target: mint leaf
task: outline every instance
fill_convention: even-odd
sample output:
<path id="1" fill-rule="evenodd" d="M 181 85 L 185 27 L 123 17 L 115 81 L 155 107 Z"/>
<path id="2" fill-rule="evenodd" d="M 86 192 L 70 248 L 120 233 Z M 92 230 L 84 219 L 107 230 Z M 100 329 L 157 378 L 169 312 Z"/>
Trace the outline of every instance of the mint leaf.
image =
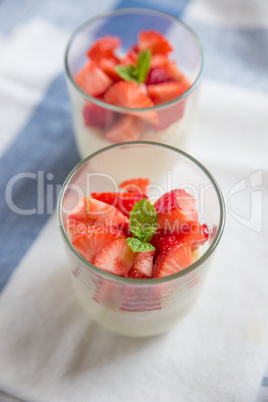
<path id="1" fill-rule="evenodd" d="M 121 65 L 116 65 L 115 70 L 122 79 L 126 81 L 132 81 L 137 83 L 141 83 L 146 81 L 147 76 L 150 69 L 151 54 L 150 50 L 146 50 L 138 54 L 137 66 L 130 64 L 125 67 Z"/>
<path id="2" fill-rule="evenodd" d="M 115 68 L 115 70 L 122 79 L 126 81 L 132 81 L 137 82 L 137 79 L 133 76 L 132 69 L 127 68 L 120 65 L 117 65 Z M 133 67 L 135 68 L 134 65 Z M 129 66 L 131 66 L 130 64 Z"/>
<path id="3" fill-rule="evenodd" d="M 130 214 L 130 226 L 129 228 L 133 235 L 143 242 L 151 241 L 150 240 L 157 229 L 157 220 L 158 218 L 155 209 L 151 203 L 145 198 L 138 202 L 134 205 Z"/>
<path id="4" fill-rule="evenodd" d="M 150 69 L 151 54 L 150 50 L 145 50 L 138 55 L 137 67 L 138 73 L 138 81 L 141 83 L 146 81 L 147 76 Z"/>
<path id="5" fill-rule="evenodd" d="M 129 246 L 132 250 L 134 252 L 151 251 L 155 250 L 155 247 L 149 243 L 145 242 L 145 243 L 138 239 L 133 237 L 130 237 L 126 239 Z"/>

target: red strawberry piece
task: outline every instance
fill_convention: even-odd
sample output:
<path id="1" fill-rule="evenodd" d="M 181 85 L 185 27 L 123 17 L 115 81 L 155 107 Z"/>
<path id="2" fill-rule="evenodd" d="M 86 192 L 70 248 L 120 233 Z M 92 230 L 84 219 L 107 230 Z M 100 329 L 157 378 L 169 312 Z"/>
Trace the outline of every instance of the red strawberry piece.
<path id="1" fill-rule="evenodd" d="M 158 223 L 159 227 L 172 233 L 180 233 L 182 225 L 189 224 L 189 225 L 195 222 L 198 222 L 198 216 L 195 207 L 195 202 L 193 197 L 184 190 L 180 189 L 176 189 L 166 193 L 158 199 L 154 205 L 154 207 L 158 215 Z"/>
<path id="2" fill-rule="evenodd" d="M 147 198 L 144 194 L 135 192 L 127 192 L 123 193 L 115 192 L 103 192 L 99 193 L 92 193 L 91 196 L 93 198 L 106 203 L 115 207 L 119 209 L 123 214 L 128 215 L 132 209 L 135 203 L 144 198 Z"/>
<path id="3" fill-rule="evenodd" d="M 125 215 L 125 217 L 127 220 L 127 222 L 117 224 L 113 224 L 112 227 L 123 232 L 127 237 L 131 237 L 133 236 L 129 229 L 129 221 L 127 217 Z"/>
<path id="4" fill-rule="evenodd" d="M 127 277 L 135 259 L 135 254 L 132 250 L 128 245 L 126 239 L 122 238 L 117 240 L 113 241 L 105 246 L 99 251 L 94 260 L 94 265 L 103 270 L 119 276 L 123 276 Z"/>
<path id="5" fill-rule="evenodd" d="M 155 251 L 148 251 L 146 252 L 140 252 L 136 253 L 136 257 L 133 266 L 132 265 L 133 270 L 138 272 L 142 275 L 147 276 L 145 277 L 150 277 L 152 276 L 153 268 L 153 261 L 155 253 Z"/>
<path id="6" fill-rule="evenodd" d="M 83 234 L 87 233 L 88 228 L 96 223 L 94 222 L 96 221 L 90 220 L 88 218 L 88 222 L 82 222 L 78 220 L 68 218 L 67 231 L 69 237 L 71 241 L 75 238 Z"/>
<path id="7" fill-rule="evenodd" d="M 113 220 L 117 209 L 114 207 L 101 201 L 91 198 L 86 197 L 86 211 L 89 218 L 92 219 L 100 224 L 105 225 L 109 225 L 113 223 Z"/>
<path id="8" fill-rule="evenodd" d="M 184 88 L 184 92 L 188 90 L 191 86 L 190 82 L 186 77 L 177 67 L 175 62 L 168 62 L 165 67 L 167 73 L 170 78 L 171 76 L 171 79 L 181 83 Z"/>
<path id="9" fill-rule="evenodd" d="M 105 138 L 113 143 L 117 143 L 129 141 L 135 141 L 139 139 L 142 134 L 144 127 L 144 123 L 138 117 L 131 115 L 125 115 L 120 117 L 118 121 L 105 133 Z"/>
<path id="10" fill-rule="evenodd" d="M 154 85 L 172 81 L 170 77 L 167 74 L 166 70 L 162 67 L 158 66 L 160 67 L 152 67 L 149 72 L 146 81 L 146 85 Z"/>
<path id="11" fill-rule="evenodd" d="M 209 232 L 208 228 L 206 224 L 200 225 L 197 223 L 192 223 L 188 228 L 188 233 L 180 233 L 177 237 L 178 241 L 182 242 L 186 242 L 190 244 L 192 247 L 192 249 L 204 244 L 208 239 L 209 237 Z"/>
<path id="12" fill-rule="evenodd" d="M 140 52 L 141 52 L 148 49 L 151 50 L 152 54 L 158 53 L 162 54 L 166 54 L 171 51 L 173 50 L 167 39 L 161 34 L 158 32 L 154 30 L 150 30 L 146 31 L 140 31 L 138 39 L 138 48 Z"/>
<path id="13" fill-rule="evenodd" d="M 153 277 L 163 277 L 171 275 L 181 271 L 189 266 L 193 263 L 190 244 L 186 243 L 180 243 L 174 247 L 168 252 L 163 252 L 159 254 L 154 265 L 153 273 Z"/>
<path id="14" fill-rule="evenodd" d="M 74 80 L 76 83 L 83 91 L 92 96 L 98 96 L 104 93 L 110 86 L 113 82 L 93 61 L 89 60 L 87 62 L 76 75 L 74 78 Z"/>
<path id="15" fill-rule="evenodd" d="M 88 49 L 87 54 L 88 57 L 95 61 L 99 61 L 102 58 L 108 58 L 112 56 L 115 49 L 117 49 L 121 44 L 121 40 L 119 37 L 111 36 L 106 36 L 96 40 L 94 44 Z"/>
<path id="16" fill-rule="evenodd" d="M 148 279 L 148 276 L 147 276 L 132 268 L 129 272 L 128 277 L 134 279 Z"/>
<path id="17" fill-rule="evenodd" d="M 156 124 L 152 125 L 152 129 L 156 132 L 163 130 L 167 128 L 172 124 L 177 122 L 178 121 L 183 117 L 185 109 L 185 105 L 186 99 L 180 99 L 182 100 L 178 101 L 172 105 L 167 106 L 167 107 L 157 111 L 159 123 L 155 125 Z"/>
<path id="18" fill-rule="evenodd" d="M 120 64 L 120 60 L 114 57 L 112 58 L 101 58 L 98 62 L 98 67 L 108 76 L 115 82 L 119 81 L 122 79 L 121 78 L 118 74 L 115 69 L 116 66 Z"/>
<path id="19" fill-rule="evenodd" d="M 86 127 L 103 128 L 105 128 L 111 126 L 115 120 L 115 114 L 110 110 L 90 102 L 88 102 L 84 105 L 83 112 L 84 122 Z"/>
<path id="20" fill-rule="evenodd" d="M 144 92 L 144 88 L 140 85 L 134 82 L 119 81 L 110 87 L 107 91 L 104 96 L 104 101 L 111 104 L 122 107 L 131 108 L 149 108 L 154 106 L 152 101 Z M 157 114 L 155 110 L 148 111 L 131 113 L 148 122 L 156 124 L 158 120 Z"/>
<path id="21" fill-rule="evenodd" d="M 206 224 L 201 225 L 195 222 L 189 225 L 184 225 L 181 229 L 181 233 L 177 234 L 167 234 L 163 233 L 158 235 L 155 235 L 153 241 L 155 247 L 161 252 L 167 252 L 171 250 L 175 246 L 180 243 L 186 242 L 190 244 L 193 249 L 204 244 L 208 240 L 209 236 L 209 232 Z"/>
<path id="22" fill-rule="evenodd" d="M 87 232 L 77 236 L 77 237 L 72 240 L 72 244 L 76 249 L 85 259 L 91 263 L 93 263 L 94 260 L 99 251 L 107 245 L 117 239 L 124 239 L 125 237 L 124 233 L 115 229 L 109 227 L 103 226 L 92 226 L 88 228 Z"/>
<path id="23" fill-rule="evenodd" d="M 165 68 L 169 62 L 167 55 L 159 54 L 153 54 L 151 58 L 151 63 L 150 61 L 151 68 L 156 67 L 160 67 Z"/>
<path id="24" fill-rule="evenodd" d="M 126 180 L 120 183 L 118 187 L 124 191 L 138 193 L 147 196 L 147 188 L 150 183 L 150 180 L 147 178 L 134 178 L 132 179 Z"/>
<path id="25" fill-rule="evenodd" d="M 182 95 L 185 91 L 185 89 L 183 85 L 179 82 L 163 82 L 165 83 L 160 83 L 156 85 L 148 85 L 147 89 L 149 95 L 152 100 L 156 105 L 165 103 L 170 101 Z"/>
<path id="26" fill-rule="evenodd" d="M 160 235 L 157 242 L 160 252 L 164 252 L 166 253 L 170 251 L 173 248 L 180 242 L 178 239 L 179 236 L 173 235 L 167 234 L 169 235 Z"/>
<path id="27" fill-rule="evenodd" d="M 135 65 L 137 64 L 138 54 L 138 53 L 131 49 L 127 52 L 127 53 L 125 57 L 122 59 L 121 64 L 124 66 L 126 66 L 130 64 Z"/>
<path id="28" fill-rule="evenodd" d="M 90 224 L 94 224 L 94 220 L 89 218 L 87 212 L 86 205 L 87 207 L 87 197 L 82 197 L 78 202 L 71 212 L 68 218 L 70 220 L 74 220 L 85 223 Z"/>
<path id="29" fill-rule="evenodd" d="M 122 213 L 119 209 L 117 209 L 113 218 L 112 224 L 117 226 L 124 225 L 129 225 L 129 220 L 127 216 Z"/>

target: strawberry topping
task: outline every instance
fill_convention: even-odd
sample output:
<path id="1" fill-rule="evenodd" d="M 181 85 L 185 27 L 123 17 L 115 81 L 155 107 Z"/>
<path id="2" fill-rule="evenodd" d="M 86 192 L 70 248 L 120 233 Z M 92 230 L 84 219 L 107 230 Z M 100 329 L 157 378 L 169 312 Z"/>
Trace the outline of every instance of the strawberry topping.
<path id="1" fill-rule="evenodd" d="M 122 107 L 131 108 L 149 108 L 154 106 L 152 101 L 144 92 L 140 85 L 134 82 L 120 81 L 116 83 L 108 89 L 104 96 L 104 100 L 108 103 L 118 106 Z M 157 113 L 153 110 L 150 111 L 142 112 L 135 112 L 135 115 L 139 117 L 143 120 L 153 123 L 158 123 Z"/>
<path id="2" fill-rule="evenodd" d="M 121 39 L 118 37 L 110 36 L 106 36 L 104 37 L 96 40 L 94 44 L 89 48 L 87 52 L 87 56 L 91 59 L 95 61 L 99 61 L 102 58 L 109 58 L 113 56 L 114 50 L 118 48 L 121 44 Z"/>
<path id="3" fill-rule="evenodd" d="M 150 183 L 150 180 L 147 178 L 133 178 L 135 179 L 126 180 L 122 182 L 119 184 L 119 188 L 125 190 L 123 191 L 132 192 L 138 193 L 145 196 L 146 199 L 147 192 L 147 188 Z"/>
<path id="4" fill-rule="evenodd" d="M 83 112 L 84 122 L 86 127 L 105 128 L 111 126 L 115 120 L 115 115 L 111 110 L 107 109 L 106 109 L 95 104 L 90 102 L 88 102 L 84 105 Z"/>
<path id="5" fill-rule="evenodd" d="M 195 207 L 195 202 L 193 197 L 184 190 L 179 189 L 177 190 L 173 190 L 165 194 L 161 197 L 157 201 L 154 206 L 158 215 L 158 223 L 159 227 L 173 233 L 179 233 L 181 230 L 181 226 L 185 224 L 190 224 L 198 222 L 198 216 Z"/>
<path id="6" fill-rule="evenodd" d="M 163 277 L 171 275 L 181 271 L 191 265 L 193 261 L 192 257 L 190 244 L 186 243 L 180 243 L 167 252 L 163 252 L 159 254 L 154 265 L 153 272 L 153 277 Z"/>
<path id="7" fill-rule="evenodd" d="M 162 54 L 166 54 L 171 51 L 172 51 L 172 48 L 168 41 L 163 35 L 158 32 L 154 30 L 149 30 L 147 31 L 140 31 L 138 39 L 138 47 L 139 51 L 143 51 L 148 49 L 151 50 L 152 54 L 158 53 Z"/>
<path id="8" fill-rule="evenodd" d="M 94 62 L 95 61 L 88 60 L 86 64 L 82 68 L 76 75 L 74 79 L 76 83 L 83 91 L 92 96 L 97 96 L 101 95 L 110 87 L 113 82 Z"/>
<path id="9" fill-rule="evenodd" d="M 126 239 L 122 238 L 116 240 L 109 243 L 100 250 L 96 256 L 94 260 L 94 265 L 104 270 L 113 274 L 127 277 L 135 259 L 135 254 L 128 245 Z"/>
<path id="10" fill-rule="evenodd" d="M 105 136 L 106 139 L 114 143 L 118 143 L 130 141 L 135 141 L 140 138 L 143 131 L 145 125 L 143 121 L 137 117 L 132 115 L 122 115 L 115 124 L 106 131 Z"/>
<path id="11" fill-rule="evenodd" d="M 76 249 L 85 259 L 91 263 L 93 263 L 94 260 L 99 251 L 103 249 L 107 244 L 117 239 L 124 239 L 125 237 L 124 233 L 115 229 L 105 226 L 92 226 L 87 228 L 87 232 L 82 233 L 72 240 L 72 244 Z"/>
<path id="12" fill-rule="evenodd" d="M 114 206 L 114 207 L 119 209 L 122 213 L 128 216 L 133 207 L 135 203 L 144 198 L 147 198 L 147 196 L 141 193 L 133 192 L 126 192 L 122 193 L 116 192 L 103 192 L 101 193 L 93 193 L 92 192 L 91 197 L 98 200 L 110 205 Z"/>
<path id="13" fill-rule="evenodd" d="M 152 67 L 149 72 L 146 81 L 146 85 L 154 85 L 172 81 L 172 80 L 167 74 L 166 70 L 162 67 L 158 66 L 159 67 Z"/>

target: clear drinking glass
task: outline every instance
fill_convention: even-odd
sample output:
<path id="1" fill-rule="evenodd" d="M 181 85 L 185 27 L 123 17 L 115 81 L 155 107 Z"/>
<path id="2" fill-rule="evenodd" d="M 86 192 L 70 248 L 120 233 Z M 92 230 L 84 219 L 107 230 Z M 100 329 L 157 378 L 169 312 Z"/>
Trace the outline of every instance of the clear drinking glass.
<path id="1" fill-rule="evenodd" d="M 60 229 L 69 259 L 72 279 L 75 291 L 82 305 L 92 318 L 105 327 L 118 333 L 131 336 L 149 336 L 161 333 L 170 329 L 190 311 L 196 301 L 201 290 L 216 247 L 220 240 L 223 231 L 225 218 L 225 208 L 221 191 L 215 180 L 205 167 L 184 152 L 166 145 L 149 142 L 134 142 L 110 146 L 89 156 L 74 168 L 67 178 L 60 193 L 58 204 L 58 216 Z M 188 268 L 176 274 L 162 278 L 146 279 L 140 280 L 116 276 L 103 271 L 88 262 L 76 251 L 68 237 L 66 230 L 66 224 L 68 216 L 81 197 L 88 196 L 93 192 L 118 191 L 117 185 L 122 181 L 138 177 L 146 177 L 150 179 L 150 184 L 148 194 L 150 200 L 155 200 L 170 189 L 183 188 L 194 197 L 200 223 L 205 223 L 213 229 L 205 246 L 199 248 L 199 258 Z"/>
<path id="2" fill-rule="evenodd" d="M 76 142 L 79 153 L 82 158 L 104 147 L 111 145 L 115 140 L 107 139 L 106 134 L 121 116 L 138 116 L 138 121 L 134 117 L 131 132 L 126 134 L 130 136 L 122 141 L 140 140 L 158 142 L 171 145 L 181 149 L 185 149 L 185 142 L 191 130 L 195 115 L 199 85 L 203 74 L 204 64 L 204 58 L 203 49 L 199 39 L 192 29 L 180 20 L 165 14 L 154 11 L 139 9 L 127 9 L 116 11 L 93 18 L 82 25 L 72 34 L 66 49 L 65 60 L 66 79 L 72 106 L 72 111 Z M 74 77 L 87 60 L 86 53 L 88 49 L 98 38 L 108 35 L 119 36 L 122 41 L 121 51 L 122 55 L 126 54 L 130 47 L 137 43 L 137 38 L 140 30 L 156 30 L 165 35 L 173 48 L 170 58 L 187 78 L 190 85 L 189 89 L 182 95 L 166 103 L 149 108 L 133 109 L 111 105 L 84 92 L 75 82 Z M 158 124 L 145 123 L 144 116 L 156 110 L 158 118 Z M 98 128 L 94 122 L 96 115 L 106 116 L 102 119 L 102 127 Z M 93 117 L 88 111 L 88 104 L 95 106 Z"/>

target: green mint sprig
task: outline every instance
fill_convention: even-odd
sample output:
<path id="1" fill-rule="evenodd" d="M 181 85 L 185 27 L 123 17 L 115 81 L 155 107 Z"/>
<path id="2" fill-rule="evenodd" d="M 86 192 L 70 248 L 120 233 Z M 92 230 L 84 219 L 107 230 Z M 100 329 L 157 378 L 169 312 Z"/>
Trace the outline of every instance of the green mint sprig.
<path id="1" fill-rule="evenodd" d="M 134 64 L 129 64 L 125 67 L 120 65 L 115 66 L 115 70 L 123 80 L 128 81 L 132 81 L 138 83 L 142 83 L 146 81 L 147 76 L 150 69 L 151 54 L 150 50 L 146 50 L 138 54 L 137 66 L 132 65 Z"/>
<path id="2" fill-rule="evenodd" d="M 158 217 L 155 209 L 153 205 L 145 198 L 138 202 L 134 205 L 130 214 L 130 226 L 129 228 L 132 233 L 134 237 L 127 238 L 127 242 L 129 246 L 134 252 L 149 251 L 153 250 L 156 248 L 149 243 L 153 235 L 157 229 L 157 223 Z"/>

